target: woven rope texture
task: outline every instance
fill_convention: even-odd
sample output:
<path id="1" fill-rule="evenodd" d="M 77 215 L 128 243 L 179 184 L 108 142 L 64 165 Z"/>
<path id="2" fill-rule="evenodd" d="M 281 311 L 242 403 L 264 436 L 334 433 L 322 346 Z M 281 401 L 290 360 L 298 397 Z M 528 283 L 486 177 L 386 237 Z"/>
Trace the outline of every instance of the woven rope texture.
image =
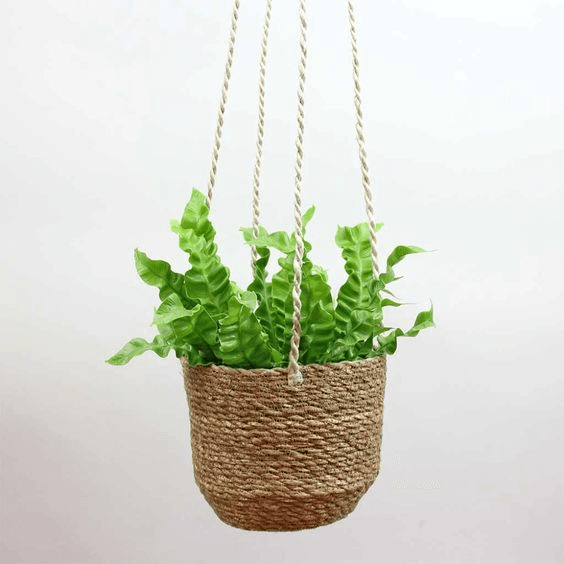
<path id="1" fill-rule="evenodd" d="M 348 515 L 373 482 L 379 472 L 384 392 L 386 373 L 385 357 L 375 359 L 326 365 L 308 365 L 301 368 L 305 380 L 301 386 L 288 386 L 287 369 L 247 370 L 216 366 L 189 367 L 183 360 L 184 377 L 190 411 L 192 451 L 196 482 L 208 502 L 223 521 L 235 527 L 250 530 L 286 531 L 312 528 L 331 523 Z"/>

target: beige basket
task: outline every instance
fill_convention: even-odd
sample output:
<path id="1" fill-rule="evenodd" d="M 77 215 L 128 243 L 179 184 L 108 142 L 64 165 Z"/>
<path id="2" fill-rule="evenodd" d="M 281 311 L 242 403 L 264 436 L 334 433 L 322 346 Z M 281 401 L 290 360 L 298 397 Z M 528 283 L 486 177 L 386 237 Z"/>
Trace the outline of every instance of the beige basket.
<path id="1" fill-rule="evenodd" d="M 302 367 L 303 385 L 288 386 L 288 369 L 235 369 L 222 366 L 190 366 L 183 360 L 184 377 L 190 411 L 192 454 L 196 481 L 204 496 L 221 520 L 233 526 L 247 530 L 284 531 L 312 528 L 332 523 L 348 515 L 374 481 L 379 471 L 386 365 L 384 358 L 325 365 L 309 365 Z"/>

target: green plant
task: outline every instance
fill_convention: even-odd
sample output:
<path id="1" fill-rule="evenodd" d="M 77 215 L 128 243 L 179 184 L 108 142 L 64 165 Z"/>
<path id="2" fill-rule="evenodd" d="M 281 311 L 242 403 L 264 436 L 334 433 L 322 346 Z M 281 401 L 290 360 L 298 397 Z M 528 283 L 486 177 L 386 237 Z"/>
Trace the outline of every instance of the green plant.
<path id="1" fill-rule="evenodd" d="M 188 254 L 191 267 L 185 274 L 174 273 L 167 262 L 151 259 L 139 250 L 135 250 L 135 264 L 142 281 L 159 289 L 160 305 L 155 311 L 153 321 L 159 333 L 151 343 L 136 337 L 106 362 L 122 366 L 136 356 L 150 350 L 164 358 L 174 349 L 177 357 L 186 356 L 191 364 L 219 364 L 243 368 L 284 366 L 287 362 L 292 326 L 292 294 L 295 236 L 282 232 L 269 233 L 261 226 L 256 238 L 251 229 L 241 229 L 246 243 L 256 247 L 259 255 L 252 284 L 245 291 L 231 281 L 229 271 L 222 263 L 218 255 L 214 229 L 209 219 L 209 212 L 204 195 L 195 189 L 180 221 L 171 221 L 171 228 L 178 235 L 180 248 Z M 348 277 L 334 300 L 325 270 L 311 262 L 309 255 L 312 246 L 306 242 L 303 266 L 300 359 L 302 364 L 334 362 L 394 354 L 400 336 L 415 336 L 423 329 L 433 326 L 433 309 L 419 313 L 412 328 L 406 332 L 383 325 L 383 311 L 385 307 L 397 307 L 403 305 L 383 295 L 392 295 L 386 287 L 397 279 L 393 269 L 406 255 L 424 252 L 422 248 L 411 246 L 397 246 L 387 259 L 385 271 L 375 278 L 373 274 L 368 223 L 362 223 L 353 227 L 338 227 L 336 243 L 341 248 Z M 272 250 L 281 253 L 278 270 L 269 281 L 267 269 Z M 303 216 L 304 232 L 315 211 L 312 206 Z"/>

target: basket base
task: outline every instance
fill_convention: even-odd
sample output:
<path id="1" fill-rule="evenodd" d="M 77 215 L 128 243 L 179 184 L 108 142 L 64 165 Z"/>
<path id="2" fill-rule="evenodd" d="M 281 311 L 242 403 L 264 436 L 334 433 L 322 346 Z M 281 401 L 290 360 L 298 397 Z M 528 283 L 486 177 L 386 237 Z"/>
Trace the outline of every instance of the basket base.
<path id="1" fill-rule="evenodd" d="M 312 495 L 296 498 L 265 496 L 255 496 L 244 499 L 240 497 L 229 499 L 219 499 L 202 490 L 203 495 L 218 517 L 225 523 L 236 528 L 252 531 L 275 531 L 279 532 L 311 529 L 330 524 L 342 519 L 351 513 L 370 485 L 356 490 L 329 494 Z"/>

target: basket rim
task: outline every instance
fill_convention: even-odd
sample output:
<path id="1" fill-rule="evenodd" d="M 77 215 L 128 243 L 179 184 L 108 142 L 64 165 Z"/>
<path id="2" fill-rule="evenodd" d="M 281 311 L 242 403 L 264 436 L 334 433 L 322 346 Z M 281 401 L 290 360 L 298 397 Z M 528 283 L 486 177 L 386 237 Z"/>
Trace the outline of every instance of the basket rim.
<path id="1" fill-rule="evenodd" d="M 221 371 L 225 373 L 237 374 L 239 375 L 243 374 L 262 375 L 268 374 L 275 375 L 288 375 L 288 367 L 262 368 L 238 368 L 225 365 L 209 364 L 193 365 L 189 365 L 185 356 L 181 356 L 180 361 L 184 369 L 188 368 L 203 369 L 210 369 L 213 371 Z M 322 364 L 314 363 L 300 365 L 301 370 L 311 368 L 317 369 L 325 367 L 337 368 L 346 366 L 351 367 L 368 364 L 381 362 L 382 360 L 386 361 L 387 355 L 382 355 L 365 359 L 347 360 Z"/>

